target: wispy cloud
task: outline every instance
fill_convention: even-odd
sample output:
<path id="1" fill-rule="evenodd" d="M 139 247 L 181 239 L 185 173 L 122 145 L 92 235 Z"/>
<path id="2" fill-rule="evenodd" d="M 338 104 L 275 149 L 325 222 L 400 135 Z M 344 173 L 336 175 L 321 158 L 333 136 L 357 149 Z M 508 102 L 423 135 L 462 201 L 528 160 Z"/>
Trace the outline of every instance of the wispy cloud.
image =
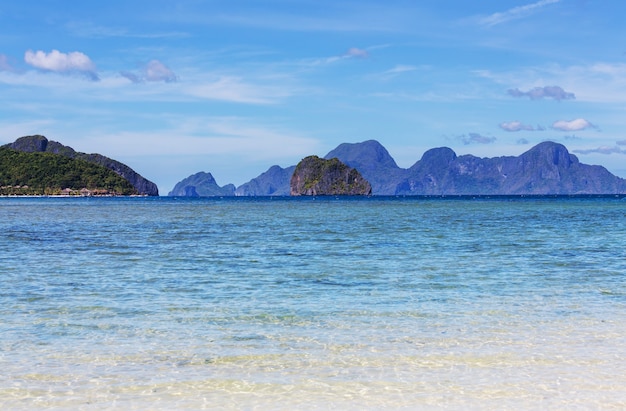
<path id="1" fill-rule="evenodd" d="M 294 95 L 302 92 L 289 75 L 281 76 L 275 73 L 266 76 L 261 73 L 250 73 L 249 77 L 216 73 L 187 70 L 180 79 L 176 73 L 164 66 L 155 64 L 146 66 L 135 72 L 128 71 L 116 72 L 103 72 L 99 81 L 79 81 L 61 71 L 30 70 L 23 73 L 8 71 L 0 71 L 0 85 L 26 87 L 36 90 L 44 100 L 52 96 L 70 98 L 74 101 L 126 102 L 155 101 L 167 102 L 196 101 L 207 100 L 246 104 L 265 105 L 277 104 Z M 133 83 L 144 84 L 144 87 L 132 87 L 129 81 Z"/>
<path id="2" fill-rule="evenodd" d="M 111 38 L 109 37 L 130 38 L 159 39 L 164 38 L 184 38 L 189 37 L 189 33 L 177 31 L 165 32 L 151 32 L 142 33 L 134 32 L 125 28 L 97 25 L 90 22 L 70 22 L 65 26 L 71 33 L 80 37 L 93 38 Z"/>
<path id="3" fill-rule="evenodd" d="M 551 4 L 559 3 L 561 0 L 541 0 L 537 2 L 512 8 L 502 12 L 496 12 L 479 20 L 480 24 L 489 27 L 504 23 L 510 21 L 526 17 L 538 11 L 542 8 Z"/>
<path id="4" fill-rule="evenodd" d="M 29 50 L 25 52 L 24 61 L 28 64 L 34 67 L 42 70 L 63 73 L 69 73 L 76 72 L 84 74 L 93 80 L 99 80 L 96 70 L 96 66 L 88 56 L 83 53 L 78 51 L 67 53 L 63 53 L 57 50 L 53 50 L 49 53 L 40 50 L 35 52 Z"/>
<path id="5" fill-rule="evenodd" d="M 12 66 L 9 62 L 7 56 L 3 54 L 0 54 L 0 71 L 12 71 L 14 70 Z"/>
<path id="6" fill-rule="evenodd" d="M 300 2 L 296 7 L 285 7 L 281 9 L 270 7 L 258 7 L 255 2 L 232 2 L 232 6 L 223 7 L 220 13 L 210 13 L 194 10 L 194 6 L 188 7 L 181 7 L 175 13 L 165 14 L 161 18 L 171 23 L 172 19 L 184 24 L 196 24 L 216 26 L 225 25 L 276 31 L 311 32 L 334 32 L 339 33 L 362 32 L 395 32 L 406 29 L 415 22 L 416 12 L 413 8 L 397 7 L 392 4 L 381 5 L 375 2 L 340 2 Z"/>
<path id="7" fill-rule="evenodd" d="M 517 98 L 524 97 L 528 97 L 532 100 L 539 100 L 545 98 L 551 98 L 557 100 L 564 100 L 575 99 L 575 94 L 570 92 L 566 92 L 562 87 L 558 86 L 546 86 L 544 87 L 536 87 L 526 92 L 522 92 L 517 88 L 508 90 L 507 93 L 512 96 Z"/>
<path id="8" fill-rule="evenodd" d="M 396 66 L 389 70 L 384 73 L 387 74 L 396 74 L 408 72 L 417 70 L 418 69 L 416 66 L 408 65 L 396 65 Z"/>
<path id="9" fill-rule="evenodd" d="M 292 94 L 286 89 L 277 85 L 266 84 L 262 85 L 247 82 L 242 78 L 235 76 L 222 76 L 214 81 L 206 81 L 202 80 L 192 84 L 186 84 L 182 90 L 183 94 L 209 100 L 218 100 L 241 103 L 266 105 L 267 104 L 274 104 Z"/>
<path id="10" fill-rule="evenodd" d="M 596 148 L 586 149 L 580 149 L 572 150 L 572 152 L 579 154 L 602 154 L 606 155 L 615 154 L 626 154 L 626 150 L 621 149 L 619 146 L 601 146 Z"/>
<path id="11" fill-rule="evenodd" d="M 271 159 L 303 155 L 317 150 L 318 141 L 295 132 L 275 125 L 256 122 L 252 119 L 241 117 L 232 117 L 182 118 L 175 116 L 169 119 L 171 126 L 166 125 L 157 129 L 138 132 L 127 131 L 93 135 L 86 140 L 90 150 L 98 152 L 109 152 L 114 155 L 130 152 L 140 152 L 145 156 L 188 155 L 190 156 L 236 154 L 242 157 Z M 111 153 L 111 144 L 116 148 Z"/>
<path id="12" fill-rule="evenodd" d="M 552 128 L 556 130 L 569 132 L 574 131 L 579 131 L 591 128 L 595 128 L 597 127 L 585 119 L 579 118 L 574 120 L 568 121 L 564 120 L 560 120 L 553 123 Z"/>
<path id="13" fill-rule="evenodd" d="M 312 66 L 322 66 L 322 65 L 335 63 L 342 60 L 353 59 L 363 59 L 371 57 L 368 49 L 365 49 L 356 47 L 352 47 L 347 50 L 342 54 L 329 57 L 315 59 L 307 63 L 307 65 Z"/>
<path id="14" fill-rule="evenodd" d="M 344 55 L 344 57 L 349 58 L 365 58 L 369 57 L 369 53 L 367 50 L 355 47 L 351 47 Z"/>
<path id="15" fill-rule="evenodd" d="M 547 64 L 540 66 L 521 67 L 510 71 L 474 70 L 474 75 L 490 80 L 500 85 L 507 86 L 515 85 L 520 88 L 509 89 L 508 94 L 513 97 L 520 98 L 525 97 L 537 100 L 550 98 L 557 100 L 574 100 L 586 102 L 617 103 L 626 103 L 626 63 L 594 63 L 583 65 L 563 66 L 556 64 Z M 561 84 L 561 86 L 545 86 L 532 87 L 538 84 L 546 83 Z M 565 90 L 576 87 L 576 93 Z"/>
<path id="16" fill-rule="evenodd" d="M 404 74 L 413 72 L 419 70 L 426 70 L 429 68 L 425 66 L 416 67 L 418 66 L 399 64 L 389 69 L 379 73 L 369 75 L 368 77 L 374 80 L 383 81 L 388 81 L 396 78 Z"/>
<path id="17" fill-rule="evenodd" d="M 139 83 L 143 81 L 156 82 L 174 82 L 178 79 L 174 72 L 159 60 L 153 59 L 143 66 L 140 74 L 128 71 L 121 71 L 120 74 L 134 83 Z"/>
<path id="18" fill-rule="evenodd" d="M 493 143 L 497 140 L 495 137 L 485 136 L 478 133 L 469 133 L 466 135 L 461 135 L 456 138 L 461 141 L 464 145 L 477 144 L 489 144 Z"/>

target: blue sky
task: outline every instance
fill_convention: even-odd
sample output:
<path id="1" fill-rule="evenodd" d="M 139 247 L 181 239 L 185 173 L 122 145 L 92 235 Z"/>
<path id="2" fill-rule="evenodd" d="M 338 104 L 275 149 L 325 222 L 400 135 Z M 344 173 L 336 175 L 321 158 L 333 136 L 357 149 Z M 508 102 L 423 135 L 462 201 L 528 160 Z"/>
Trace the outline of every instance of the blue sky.
<path id="1" fill-rule="evenodd" d="M 613 173 L 626 178 L 626 2 L 620 0 L 559 0 L 437 1 L 387 0 L 159 1 L 110 0 L 106 2 L 23 0 L 0 3 L 0 143 L 8 143 L 23 135 L 40 134 L 83 152 L 100 153 L 124 162 L 159 186 L 161 194 L 167 194 L 179 180 L 199 171 L 211 172 L 220 185 L 245 183 L 276 164 L 287 168 L 309 154 L 324 155 L 341 143 L 375 139 L 383 144 L 401 167 L 410 167 L 429 148 L 448 146 L 458 153 L 488 157 L 519 154 L 548 139 L 565 144 L 582 162 L 603 165 Z"/>

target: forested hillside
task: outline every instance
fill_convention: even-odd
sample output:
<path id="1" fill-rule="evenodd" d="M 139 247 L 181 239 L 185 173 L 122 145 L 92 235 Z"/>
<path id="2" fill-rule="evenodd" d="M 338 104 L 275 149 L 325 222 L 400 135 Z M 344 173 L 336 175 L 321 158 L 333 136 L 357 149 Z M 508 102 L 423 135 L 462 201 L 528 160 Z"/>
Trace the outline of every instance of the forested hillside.
<path id="1" fill-rule="evenodd" d="M 137 194 L 137 190 L 126 180 L 107 168 L 78 159 L 73 159 L 59 155 L 41 152 L 21 152 L 4 147 L 0 147 L 0 195 L 44 195 L 67 194 L 80 194 L 81 189 L 89 190 L 88 194 L 105 194 L 128 195 Z M 88 192 L 83 191 L 83 195 Z"/>

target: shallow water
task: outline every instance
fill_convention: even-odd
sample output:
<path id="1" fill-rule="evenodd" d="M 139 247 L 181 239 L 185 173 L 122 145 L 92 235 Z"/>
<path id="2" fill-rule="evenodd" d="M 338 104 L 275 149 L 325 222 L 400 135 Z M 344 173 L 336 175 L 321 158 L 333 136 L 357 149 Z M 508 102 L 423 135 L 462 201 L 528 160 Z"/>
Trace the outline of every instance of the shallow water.
<path id="1" fill-rule="evenodd" d="M 626 409 L 626 201 L 618 198 L 498 198 L 484 199 L 371 198 L 366 199 L 286 198 L 175 199 L 171 198 L 0 199 L 0 389 L 0 409 L 309 409 Z"/>

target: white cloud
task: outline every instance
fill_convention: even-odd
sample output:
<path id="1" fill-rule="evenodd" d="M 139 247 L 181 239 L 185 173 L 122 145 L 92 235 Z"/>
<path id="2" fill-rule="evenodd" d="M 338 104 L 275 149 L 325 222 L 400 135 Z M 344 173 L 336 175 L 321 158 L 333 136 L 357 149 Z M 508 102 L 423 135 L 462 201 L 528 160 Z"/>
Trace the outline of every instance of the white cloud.
<path id="1" fill-rule="evenodd" d="M 480 24 L 490 27 L 513 20 L 525 17 L 531 14 L 539 9 L 548 5 L 560 2 L 560 0 L 541 0 L 534 3 L 512 8 L 503 12 L 494 13 L 484 18 L 480 19 Z"/>
<path id="2" fill-rule="evenodd" d="M 96 67 L 88 56 L 81 52 L 77 52 L 63 53 L 57 50 L 53 50 L 49 53 L 40 50 L 35 52 L 29 50 L 25 52 L 24 59 L 26 63 L 36 68 L 44 70 L 62 73 L 71 72 L 80 72 L 86 74 L 93 80 L 97 80 Z"/>
<path id="3" fill-rule="evenodd" d="M 160 81 L 171 82 L 176 81 L 177 78 L 173 71 L 166 66 L 158 60 L 150 60 L 146 65 L 143 70 L 145 79 L 148 81 Z"/>
<path id="4" fill-rule="evenodd" d="M 588 121 L 581 118 L 569 121 L 564 120 L 560 120 L 553 123 L 552 128 L 556 130 L 563 131 L 579 131 L 584 130 L 590 128 L 595 128 L 595 126 Z"/>
<path id="5" fill-rule="evenodd" d="M 129 87 L 129 81 L 137 83 L 148 83 L 141 71 L 112 73 L 106 71 L 99 81 L 78 82 L 63 73 L 51 74 L 36 70 L 31 70 L 23 73 L 17 73 L 10 71 L 0 71 L 0 86 L 25 87 L 46 90 L 41 96 L 46 99 L 54 95 L 57 98 L 69 98 L 73 101 L 93 102 L 152 101 L 172 102 L 209 100 L 248 104 L 277 104 L 297 93 L 302 93 L 289 76 L 271 75 L 265 76 L 261 75 L 250 79 L 213 73 L 189 71 L 185 72 L 184 79 L 175 82 L 153 81 L 141 87 Z"/>

